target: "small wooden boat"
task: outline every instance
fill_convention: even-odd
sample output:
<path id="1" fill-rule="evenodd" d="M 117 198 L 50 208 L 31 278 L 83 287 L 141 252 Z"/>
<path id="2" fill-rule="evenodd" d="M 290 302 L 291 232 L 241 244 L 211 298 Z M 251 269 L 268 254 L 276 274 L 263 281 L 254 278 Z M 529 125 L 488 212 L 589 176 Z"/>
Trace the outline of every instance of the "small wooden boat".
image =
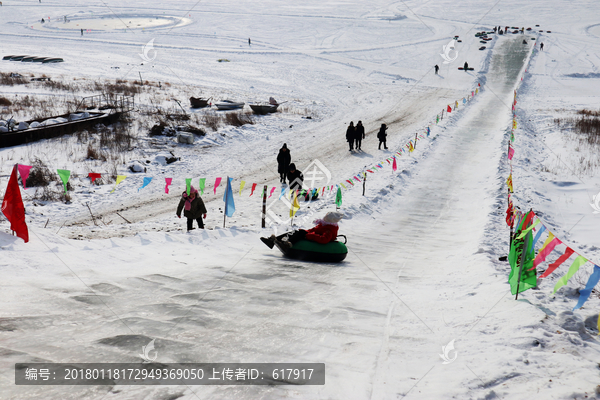
<path id="1" fill-rule="evenodd" d="M 249 104 L 254 113 L 261 115 L 263 115 L 276 112 L 279 105 L 280 104 Z"/>
<path id="2" fill-rule="evenodd" d="M 44 60 L 42 60 L 42 63 L 56 63 L 63 62 L 65 61 L 61 58 L 47 58 Z"/>
<path id="3" fill-rule="evenodd" d="M 196 98 L 192 96 L 189 100 L 190 100 L 191 106 L 193 108 L 203 108 L 208 106 L 210 98 L 206 99 L 202 98 Z"/>
<path id="4" fill-rule="evenodd" d="M 12 56 L 10 59 L 10 61 L 20 61 L 24 58 L 29 56 L 26 55 L 21 55 L 17 56 Z"/>
<path id="5" fill-rule="evenodd" d="M 216 106 L 218 110 L 230 110 L 241 109 L 246 104 L 243 102 L 237 102 L 230 100 L 223 100 L 214 104 Z"/>

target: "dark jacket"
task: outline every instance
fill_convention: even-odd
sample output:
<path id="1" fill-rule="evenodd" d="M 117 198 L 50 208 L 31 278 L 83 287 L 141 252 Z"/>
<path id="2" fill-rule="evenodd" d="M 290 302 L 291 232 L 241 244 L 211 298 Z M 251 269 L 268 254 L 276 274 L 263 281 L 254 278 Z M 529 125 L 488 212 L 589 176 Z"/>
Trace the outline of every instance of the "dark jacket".
<path id="1" fill-rule="evenodd" d="M 384 141 L 386 141 L 387 133 L 386 134 L 387 127 L 381 127 L 377 135 L 378 139 L 383 142 Z"/>
<path id="2" fill-rule="evenodd" d="M 296 169 L 293 173 L 288 171 L 287 176 L 288 181 L 290 184 L 290 189 L 294 190 L 297 189 L 302 189 L 303 181 L 303 175 L 301 171 L 297 170 Z"/>
<path id="3" fill-rule="evenodd" d="M 184 209 L 184 215 L 186 218 L 197 219 L 202 217 L 202 215 L 208 213 L 202 200 L 197 193 L 196 198 L 191 202 L 191 206 L 189 211 Z M 184 208 L 187 196 L 187 192 L 183 192 L 185 197 L 182 197 L 179 204 L 176 213 L 179 217 L 181 214 L 181 212 Z"/>
<path id="4" fill-rule="evenodd" d="M 355 138 L 355 127 L 353 126 L 348 126 L 346 134 L 346 138 L 347 142 L 353 142 Z"/>
<path id="5" fill-rule="evenodd" d="M 363 125 L 361 124 L 357 124 L 357 125 L 355 128 L 355 139 L 360 140 L 362 140 L 364 137 L 365 139 L 365 130 Z"/>
<path id="6" fill-rule="evenodd" d="M 278 173 L 287 173 L 289 169 L 289 165 L 291 162 L 291 157 L 290 152 L 289 150 L 285 151 L 284 152 L 281 148 L 277 157 L 278 167 Z"/>

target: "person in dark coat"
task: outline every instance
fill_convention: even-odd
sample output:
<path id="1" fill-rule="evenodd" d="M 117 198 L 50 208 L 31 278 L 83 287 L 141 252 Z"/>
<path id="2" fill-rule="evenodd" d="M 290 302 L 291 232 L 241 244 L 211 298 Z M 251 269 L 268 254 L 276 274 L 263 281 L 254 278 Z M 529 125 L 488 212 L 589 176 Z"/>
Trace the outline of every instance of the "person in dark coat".
<path id="1" fill-rule="evenodd" d="M 468 69 L 468 62 L 465 61 L 463 68 L 466 72 Z"/>
<path id="2" fill-rule="evenodd" d="M 434 69 L 435 67 L 435 74 L 437 75 L 439 71 L 439 66 L 437 65 L 435 65 Z"/>
<path id="3" fill-rule="evenodd" d="M 379 140 L 379 146 L 378 148 L 380 151 L 381 147 L 382 142 L 384 146 L 384 149 L 388 149 L 386 143 L 387 134 L 386 132 L 387 128 L 386 124 L 382 124 L 378 133 L 377 136 Z"/>
<path id="4" fill-rule="evenodd" d="M 366 138 L 365 137 L 365 130 L 363 124 L 362 126 L 362 121 L 358 121 L 358 122 L 355 128 L 355 147 L 357 150 L 361 150 L 361 145 L 362 139 Z"/>
<path id="5" fill-rule="evenodd" d="M 302 189 L 303 183 L 303 176 L 302 172 L 297 170 L 295 165 L 296 164 L 293 163 L 289 164 L 289 170 L 287 176 L 288 181 L 290 186 L 289 185 L 290 190 Z"/>
<path id="6" fill-rule="evenodd" d="M 541 42 L 540 47 L 541 51 L 543 51 L 544 44 L 542 43 Z"/>
<path id="7" fill-rule="evenodd" d="M 176 214 L 180 219 L 182 209 L 184 209 L 184 215 L 187 219 L 187 228 L 188 232 L 194 229 L 193 226 L 193 220 L 196 220 L 200 229 L 204 229 L 203 218 L 206 218 L 207 211 L 202 199 L 200 197 L 197 190 L 191 185 L 189 196 L 185 190 L 182 194 L 182 197 L 177 208 Z"/>
<path id="8" fill-rule="evenodd" d="M 280 182 L 285 183 L 286 179 L 287 172 L 289 171 L 289 166 L 291 162 L 291 157 L 290 152 L 285 143 L 284 143 L 278 154 L 277 158 L 278 166 L 278 172 L 280 175 Z"/>
<path id="9" fill-rule="evenodd" d="M 349 151 L 351 151 L 354 149 L 353 146 L 355 138 L 355 128 L 353 122 L 354 121 L 351 121 L 347 129 L 346 134 L 346 139 L 349 144 Z"/>

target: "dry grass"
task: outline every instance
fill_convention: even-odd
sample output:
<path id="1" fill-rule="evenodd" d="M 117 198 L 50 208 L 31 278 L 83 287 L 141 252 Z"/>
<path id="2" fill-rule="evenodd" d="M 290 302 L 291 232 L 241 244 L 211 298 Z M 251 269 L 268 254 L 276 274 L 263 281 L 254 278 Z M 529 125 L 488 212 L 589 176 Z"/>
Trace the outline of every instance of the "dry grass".
<path id="1" fill-rule="evenodd" d="M 228 112 L 225 116 L 225 123 L 232 126 L 238 127 L 242 126 L 246 124 L 254 124 L 254 120 L 249 114 L 241 112 Z"/>

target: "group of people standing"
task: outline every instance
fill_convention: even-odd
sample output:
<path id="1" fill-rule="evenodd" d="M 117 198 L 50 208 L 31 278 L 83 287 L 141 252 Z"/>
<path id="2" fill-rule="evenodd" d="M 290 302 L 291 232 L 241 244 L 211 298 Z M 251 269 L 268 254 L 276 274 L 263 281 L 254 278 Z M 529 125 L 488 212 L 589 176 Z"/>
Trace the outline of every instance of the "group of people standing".
<path id="1" fill-rule="evenodd" d="M 346 131 L 346 140 L 349 145 L 349 151 L 357 150 L 361 150 L 362 141 L 365 137 L 365 128 L 360 120 L 355 127 L 353 121 L 351 121 Z M 386 124 L 382 124 L 378 133 L 377 137 L 379 140 L 379 148 L 380 150 L 383 143 L 385 149 L 387 149 L 387 143 L 386 145 L 387 136 L 386 132 L 387 128 Z"/>
<path id="2" fill-rule="evenodd" d="M 362 121 L 358 121 L 357 125 L 355 127 L 353 121 L 351 121 L 347 129 L 346 134 L 346 140 L 349 144 L 349 151 L 355 150 L 361 150 L 361 145 L 362 141 L 365 137 L 365 132 L 363 124 L 362 126 Z"/>

